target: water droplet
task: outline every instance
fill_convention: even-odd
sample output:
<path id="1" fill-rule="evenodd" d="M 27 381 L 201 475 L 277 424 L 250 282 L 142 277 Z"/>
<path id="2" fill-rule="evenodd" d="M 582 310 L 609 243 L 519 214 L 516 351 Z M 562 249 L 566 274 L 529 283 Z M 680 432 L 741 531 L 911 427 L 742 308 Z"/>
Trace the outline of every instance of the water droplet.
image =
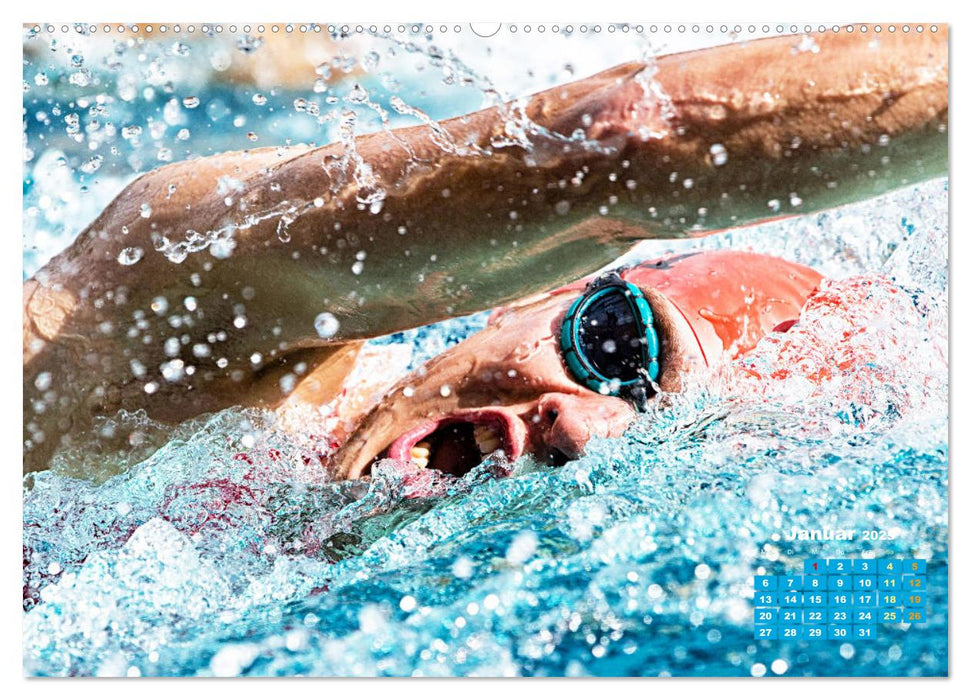
<path id="1" fill-rule="evenodd" d="M 65 116 L 64 120 L 67 126 L 66 133 L 71 134 L 77 134 L 80 130 L 80 122 L 79 117 L 76 113 L 72 113 Z"/>
<path id="2" fill-rule="evenodd" d="M 237 39 L 236 46 L 238 50 L 246 54 L 251 54 L 261 47 L 263 43 L 263 39 L 260 37 L 254 37 L 250 35 L 245 35 Z"/>
<path id="3" fill-rule="evenodd" d="M 467 579 L 471 577 L 474 571 L 474 566 L 472 560 L 465 556 L 461 556 L 452 564 L 452 573 L 458 578 L 463 579 Z"/>
<path id="4" fill-rule="evenodd" d="M 773 199 L 767 202 L 767 206 L 774 212 L 778 212 L 781 208 L 781 201 L 777 199 Z"/>
<path id="5" fill-rule="evenodd" d="M 104 160 L 103 156 L 99 155 L 95 155 L 80 166 L 80 169 L 87 174 L 91 174 L 97 171 L 101 166 Z"/>
<path id="6" fill-rule="evenodd" d="M 356 275 L 360 275 L 363 271 L 364 267 L 364 263 L 361 261 L 356 261 L 351 267 L 352 273 Z"/>
<path id="7" fill-rule="evenodd" d="M 339 321 L 334 315 L 328 312 L 322 312 L 315 317 L 314 326 L 319 337 L 327 339 L 331 338 L 339 331 Z"/>
<path id="8" fill-rule="evenodd" d="M 536 535 L 531 531 L 527 530 L 517 534 L 510 544 L 507 550 L 506 557 L 507 561 L 513 564 L 522 564 L 529 560 L 535 554 L 538 544 L 538 540 Z"/>
<path id="9" fill-rule="evenodd" d="M 294 220 L 289 216 L 283 215 L 277 225 L 277 236 L 280 241 L 285 243 L 291 241 L 291 236 L 289 232 L 289 226 Z"/>
<path id="10" fill-rule="evenodd" d="M 176 337 L 171 337 L 165 340 L 163 348 L 167 357 L 174 357 L 179 355 L 181 347 L 180 340 Z"/>
<path id="11" fill-rule="evenodd" d="M 152 210 L 151 206 L 147 203 L 142 203 L 140 207 L 140 216 L 143 218 L 148 218 L 152 215 Z"/>
<path id="12" fill-rule="evenodd" d="M 722 166 L 727 162 L 728 156 L 726 148 L 721 144 L 713 144 L 709 149 L 712 159 L 712 163 L 716 166 Z"/>
<path id="13" fill-rule="evenodd" d="M 164 379 L 169 382 L 176 382 L 183 378 L 184 374 L 184 362 L 180 359 L 174 359 L 163 363 L 159 368 Z"/>
<path id="14" fill-rule="evenodd" d="M 555 204 L 554 209 L 557 215 L 563 216 L 569 213 L 570 209 L 570 203 L 565 200 L 561 200 Z"/>
<path id="15" fill-rule="evenodd" d="M 117 260 L 120 264 L 128 266 L 133 265 L 140 261 L 144 255 L 144 251 L 141 247 L 128 247 L 122 250 L 119 254 Z"/>
<path id="16" fill-rule="evenodd" d="M 87 87 L 91 81 L 91 73 L 87 68 L 83 68 L 78 71 L 73 73 L 69 77 L 69 83 L 81 87 Z"/>
<path id="17" fill-rule="evenodd" d="M 146 368 L 140 361 L 136 359 L 132 359 L 130 362 L 130 368 L 134 377 L 141 378 L 145 376 L 146 372 Z"/>
<path id="18" fill-rule="evenodd" d="M 370 51 L 363 57 L 362 64 L 366 71 L 372 72 L 377 68 L 380 61 L 380 55 L 375 51 Z"/>
<path id="19" fill-rule="evenodd" d="M 367 102 L 368 98 L 368 92 L 359 84 L 355 83 L 354 87 L 349 91 L 345 98 L 349 102 L 355 104 L 361 104 Z"/>
<path id="20" fill-rule="evenodd" d="M 46 391 L 50 388 L 52 381 L 52 377 L 50 372 L 42 372 L 37 375 L 34 381 L 35 388 L 42 392 Z"/>
<path id="21" fill-rule="evenodd" d="M 183 98 L 182 103 L 185 108 L 189 109 L 193 109 L 199 106 L 201 102 L 199 98 L 194 96 Z"/>
<path id="22" fill-rule="evenodd" d="M 449 385 L 443 384 L 440 388 L 440 392 L 441 396 L 445 397 L 449 397 L 451 394 L 451 389 Z"/>
<path id="23" fill-rule="evenodd" d="M 803 36 L 796 48 L 794 53 L 799 53 L 810 52 L 815 54 L 819 53 L 820 49 L 813 37 L 807 34 Z"/>
<path id="24" fill-rule="evenodd" d="M 263 106 L 267 103 L 267 99 L 265 95 L 261 93 L 255 93 L 252 97 L 252 101 L 255 105 L 259 106 Z"/>

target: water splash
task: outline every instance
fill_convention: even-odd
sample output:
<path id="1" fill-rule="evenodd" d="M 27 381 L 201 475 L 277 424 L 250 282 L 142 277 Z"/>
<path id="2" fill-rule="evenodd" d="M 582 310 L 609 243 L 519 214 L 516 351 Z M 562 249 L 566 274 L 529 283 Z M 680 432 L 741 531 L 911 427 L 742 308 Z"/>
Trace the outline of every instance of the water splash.
<path id="1" fill-rule="evenodd" d="M 827 282 L 789 332 L 767 337 L 753 353 L 654 405 L 622 439 L 593 441 L 584 457 L 556 470 L 521 461 L 513 478 L 501 478 L 501 465 L 483 465 L 459 481 L 437 474 L 432 484 L 378 464 L 371 482 L 329 482 L 320 460 L 329 452 L 326 420 L 297 434 L 279 431 L 270 415 L 229 411 L 197 424 L 140 465 L 99 485 L 52 473 L 37 475 L 25 498 L 25 660 L 32 674 L 136 672 L 143 674 L 253 675 L 632 674 L 749 675 L 753 667 L 783 658 L 790 673 L 945 674 L 947 543 L 947 325 L 930 303 L 946 291 L 946 277 L 923 266 L 946 251 L 946 237 L 919 226 L 912 232 L 915 257 L 891 255 L 886 265 L 918 290 L 870 273 Z M 781 534 L 799 528 L 885 529 L 898 539 L 855 544 L 880 556 L 918 556 L 930 559 L 932 619 L 926 628 L 887 627 L 849 660 L 834 646 L 752 643 L 750 578 L 755 572 L 789 570 L 807 556 L 838 556 L 840 544 L 787 542 Z M 445 344 L 481 325 L 482 315 L 388 338 L 379 346 Z M 134 576 L 158 582 L 154 587 L 133 586 Z"/>
<path id="2" fill-rule="evenodd" d="M 816 266 L 832 278 L 788 333 L 769 337 L 749 356 L 657 403 L 622 439 L 594 441 L 584 457 L 555 470 L 522 460 L 507 479 L 508 464 L 483 464 L 461 480 L 376 466 L 370 482 L 331 482 L 323 464 L 336 447 L 334 413 L 311 407 L 288 425 L 272 414 L 234 409 L 169 430 L 142 417 L 118 416 L 98 426 L 128 443 L 135 466 L 121 473 L 91 446 L 63 459 L 56 469 L 24 480 L 24 666 L 29 675 L 551 675 L 749 675 L 785 667 L 787 674 L 943 675 L 947 668 L 947 183 L 939 180 L 854 207 L 691 242 L 652 242 L 637 249 L 642 257 L 698 246 L 752 248 Z M 25 217 L 27 274 L 75 233 L 77 220 L 90 219 L 167 144 L 181 154 L 209 130 L 209 115 L 180 103 L 215 74 L 185 43 L 159 41 L 132 48 L 121 42 L 83 64 L 107 85 L 100 94 L 45 102 L 54 86 L 80 91 L 71 65 L 24 67 L 32 83 L 25 133 Z M 838 527 L 894 531 L 897 539 L 867 545 L 875 554 L 929 558 L 932 618 L 925 628 L 884 627 L 879 640 L 855 647 L 754 642 L 751 637 L 751 575 L 793 568 L 806 555 L 838 556 L 836 542 L 814 549 L 779 537 L 788 527 Z M 387 383 L 484 325 L 487 313 L 383 338 L 369 347 L 404 359 L 376 365 Z M 415 46 L 452 85 L 481 86 L 485 104 L 501 104 L 506 97 L 443 49 Z M 231 228 L 155 242 L 176 258 L 233 241 Z M 297 95 L 242 96 L 221 98 L 254 124 Z M 301 120 L 358 133 L 360 121 L 343 120 L 349 105 L 375 115 L 369 105 L 337 102 L 333 115 L 300 113 Z M 287 202 L 234 223 L 237 231 L 265 220 L 291 221 L 314 202 Z M 259 128 L 270 143 L 316 139 L 321 132 L 301 132 L 298 120 L 281 120 L 274 130 Z M 448 107 L 417 101 L 413 109 L 402 101 L 386 116 L 432 121 Z M 169 131 L 153 130 L 146 117 L 176 97 Z M 511 144 L 536 134 L 512 111 Z M 94 153 L 103 157 L 95 180 L 81 167 Z M 368 176 L 351 157 L 343 166 L 348 177 Z M 78 134 L 66 134 L 68 113 L 79 114 Z M 152 302 L 164 314 L 169 300 Z M 333 69 L 354 70 L 350 60 Z"/>

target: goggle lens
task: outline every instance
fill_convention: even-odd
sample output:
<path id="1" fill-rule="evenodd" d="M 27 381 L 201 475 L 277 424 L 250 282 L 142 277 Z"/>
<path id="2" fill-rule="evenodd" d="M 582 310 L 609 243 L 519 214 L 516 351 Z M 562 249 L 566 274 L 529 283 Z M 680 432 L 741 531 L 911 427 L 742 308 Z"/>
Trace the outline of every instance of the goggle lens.
<path id="1" fill-rule="evenodd" d="M 626 282 L 616 273 L 607 273 L 590 284 L 586 292 L 572 304 L 564 319 L 560 333 L 560 350 L 569 371 L 579 383 L 594 391 L 629 398 L 642 411 L 646 401 L 654 392 L 654 384 L 659 375 L 659 341 L 653 322 L 653 313 L 643 293 L 635 286 Z"/>
<path id="2" fill-rule="evenodd" d="M 644 341 L 631 301 L 621 288 L 613 288 L 593 301 L 578 320 L 578 348 L 594 370 L 604 377 L 627 382 L 638 378 L 640 368 L 644 365 L 643 345 Z"/>

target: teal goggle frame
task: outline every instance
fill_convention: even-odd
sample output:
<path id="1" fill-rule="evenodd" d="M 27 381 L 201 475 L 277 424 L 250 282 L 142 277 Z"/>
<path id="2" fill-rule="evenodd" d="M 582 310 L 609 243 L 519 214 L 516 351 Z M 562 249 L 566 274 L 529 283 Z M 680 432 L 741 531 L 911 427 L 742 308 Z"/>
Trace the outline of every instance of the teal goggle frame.
<path id="1" fill-rule="evenodd" d="M 653 394 L 653 384 L 659 376 L 659 339 L 653 324 L 653 315 L 650 305 L 639 288 L 623 280 L 617 272 L 610 272 L 594 280 L 580 297 L 570 307 L 561 326 L 560 339 L 560 350 L 569 371 L 579 383 L 600 394 L 631 397 L 640 409 L 648 396 L 648 391 Z M 582 319 L 591 306 L 606 296 L 622 294 L 634 317 L 639 339 L 640 365 L 639 377 L 623 380 L 603 375 L 588 358 L 579 335 Z"/>

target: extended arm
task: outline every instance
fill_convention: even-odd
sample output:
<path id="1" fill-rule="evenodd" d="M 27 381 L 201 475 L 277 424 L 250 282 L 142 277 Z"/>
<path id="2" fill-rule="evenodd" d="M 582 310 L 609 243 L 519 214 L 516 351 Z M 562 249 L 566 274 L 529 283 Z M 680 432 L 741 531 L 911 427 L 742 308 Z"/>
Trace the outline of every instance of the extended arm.
<path id="1" fill-rule="evenodd" d="M 637 238 L 690 236 L 856 200 L 946 171 L 947 67 L 946 32 L 935 35 L 816 35 L 817 52 L 797 50 L 801 38 L 785 37 L 659 58 L 656 65 L 628 64 L 517 103 L 427 126 L 383 132 L 316 149 L 261 149 L 174 164 L 145 175 L 127 188 L 83 234 L 25 287 L 25 424 L 48 425 L 47 436 L 70 430 L 107 411 L 142 406 L 171 420 L 246 400 L 262 375 L 300 354 L 325 359 L 340 344 L 502 304 L 574 279 L 615 258 Z M 59 395 L 37 414 L 37 376 L 49 373 Z M 171 383 L 161 376 L 161 367 L 175 359 L 194 370 Z M 337 323 L 314 324 L 323 311 Z"/>

